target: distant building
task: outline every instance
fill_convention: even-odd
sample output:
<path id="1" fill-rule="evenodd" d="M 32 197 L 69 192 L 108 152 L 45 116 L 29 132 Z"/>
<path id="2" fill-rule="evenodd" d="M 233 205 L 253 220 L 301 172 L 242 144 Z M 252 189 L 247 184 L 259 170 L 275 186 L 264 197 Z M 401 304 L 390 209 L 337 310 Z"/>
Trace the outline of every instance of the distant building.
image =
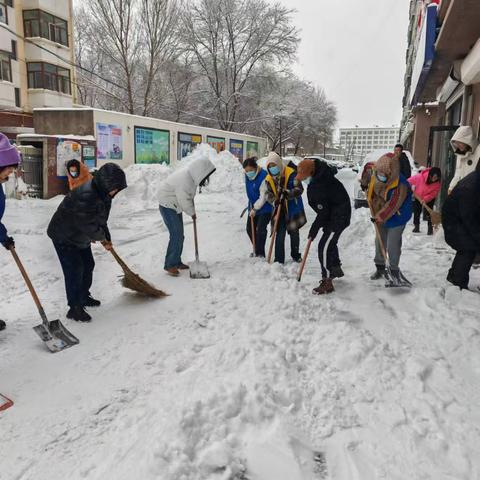
<path id="1" fill-rule="evenodd" d="M 399 128 L 395 127 L 381 127 L 363 128 L 355 127 L 353 128 L 340 128 L 340 138 L 339 143 L 341 148 L 344 150 L 347 157 L 356 156 L 363 156 L 372 151 L 378 149 L 393 149 L 399 138 Z"/>
<path id="2" fill-rule="evenodd" d="M 478 138 L 480 127 L 480 2 L 476 0 L 410 0 L 410 22 L 406 60 L 405 89 L 403 100 L 403 115 L 401 125 L 401 140 L 412 153 L 416 161 L 422 164 L 439 166 L 442 170 L 445 179 L 441 198 L 445 197 L 447 188 L 455 170 L 455 156 L 449 145 L 450 140 L 459 125 L 471 125 Z"/>
<path id="3" fill-rule="evenodd" d="M 71 107 L 75 101 L 75 73 L 72 65 L 74 61 L 73 40 L 72 0 L 53 1 L 49 0 L 0 0 L 0 130 L 13 139 L 17 134 L 31 131 L 33 126 L 32 111 L 38 107 Z"/>

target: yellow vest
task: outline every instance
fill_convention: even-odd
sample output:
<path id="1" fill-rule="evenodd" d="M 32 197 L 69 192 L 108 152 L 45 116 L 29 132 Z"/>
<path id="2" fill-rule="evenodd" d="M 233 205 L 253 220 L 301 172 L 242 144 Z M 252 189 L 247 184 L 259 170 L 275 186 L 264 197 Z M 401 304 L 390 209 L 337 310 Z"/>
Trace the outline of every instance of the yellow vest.
<path id="1" fill-rule="evenodd" d="M 283 185 L 284 190 L 287 189 L 288 183 L 291 175 L 295 172 L 292 168 L 287 166 L 284 170 L 284 187 Z M 275 182 L 272 176 L 268 173 L 266 180 L 269 184 L 276 198 L 278 198 L 278 194 Z M 288 213 L 288 202 L 286 202 L 286 207 Z"/>

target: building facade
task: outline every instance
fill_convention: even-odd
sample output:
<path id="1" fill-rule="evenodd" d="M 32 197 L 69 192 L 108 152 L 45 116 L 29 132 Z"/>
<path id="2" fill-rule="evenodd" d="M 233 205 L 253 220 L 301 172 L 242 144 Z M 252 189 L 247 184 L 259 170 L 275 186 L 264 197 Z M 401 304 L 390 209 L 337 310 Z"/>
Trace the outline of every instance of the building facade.
<path id="1" fill-rule="evenodd" d="M 480 2 L 476 0 L 410 0 L 410 22 L 406 60 L 405 87 L 403 102 L 403 115 L 401 123 L 401 141 L 409 148 L 418 164 L 438 166 L 442 169 L 445 181 L 441 198 L 445 197 L 449 182 L 454 175 L 456 158 L 449 144 L 450 140 L 457 128 L 461 125 L 472 126 L 477 138 L 480 126 Z"/>
<path id="2" fill-rule="evenodd" d="M 19 133 L 29 132 L 33 126 L 32 112 L 35 107 L 71 107 L 75 102 L 75 81 L 73 39 L 73 13 L 72 0 L 0 0 L 0 130 L 13 139 Z"/>
<path id="3" fill-rule="evenodd" d="M 362 157 L 374 150 L 381 149 L 393 149 L 399 138 L 399 127 L 381 127 L 363 128 L 355 127 L 353 128 L 340 128 L 340 136 L 339 143 L 344 152 L 347 157 L 359 156 Z"/>

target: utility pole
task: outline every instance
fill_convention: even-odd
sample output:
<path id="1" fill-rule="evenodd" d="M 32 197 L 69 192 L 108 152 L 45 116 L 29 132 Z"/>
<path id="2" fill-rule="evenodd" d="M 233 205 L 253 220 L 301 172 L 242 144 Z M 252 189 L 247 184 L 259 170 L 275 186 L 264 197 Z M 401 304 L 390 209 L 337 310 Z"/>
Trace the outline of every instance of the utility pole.
<path id="1" fill-rule="evenodd" d="M 279 153 L 280 157 L 284 156 L 282 154 L 282 116 L 280 116 L 279 119 L 279 144 L 280 142 L 279 149 Z"/>

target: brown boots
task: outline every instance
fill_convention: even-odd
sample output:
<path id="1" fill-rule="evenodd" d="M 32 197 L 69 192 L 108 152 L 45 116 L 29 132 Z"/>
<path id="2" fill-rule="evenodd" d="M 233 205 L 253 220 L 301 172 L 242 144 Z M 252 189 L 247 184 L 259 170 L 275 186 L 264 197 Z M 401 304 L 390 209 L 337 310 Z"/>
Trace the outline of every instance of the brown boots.
<path id="1" fill-rule="evenodd" d="M 328 278 L 321 280 L 319 287 L 315 288 L 314 288 L 312 293 L 316 295 L 322 295 L 331 293 L 335 291 L 332 281 L 332 279 Z"/>

